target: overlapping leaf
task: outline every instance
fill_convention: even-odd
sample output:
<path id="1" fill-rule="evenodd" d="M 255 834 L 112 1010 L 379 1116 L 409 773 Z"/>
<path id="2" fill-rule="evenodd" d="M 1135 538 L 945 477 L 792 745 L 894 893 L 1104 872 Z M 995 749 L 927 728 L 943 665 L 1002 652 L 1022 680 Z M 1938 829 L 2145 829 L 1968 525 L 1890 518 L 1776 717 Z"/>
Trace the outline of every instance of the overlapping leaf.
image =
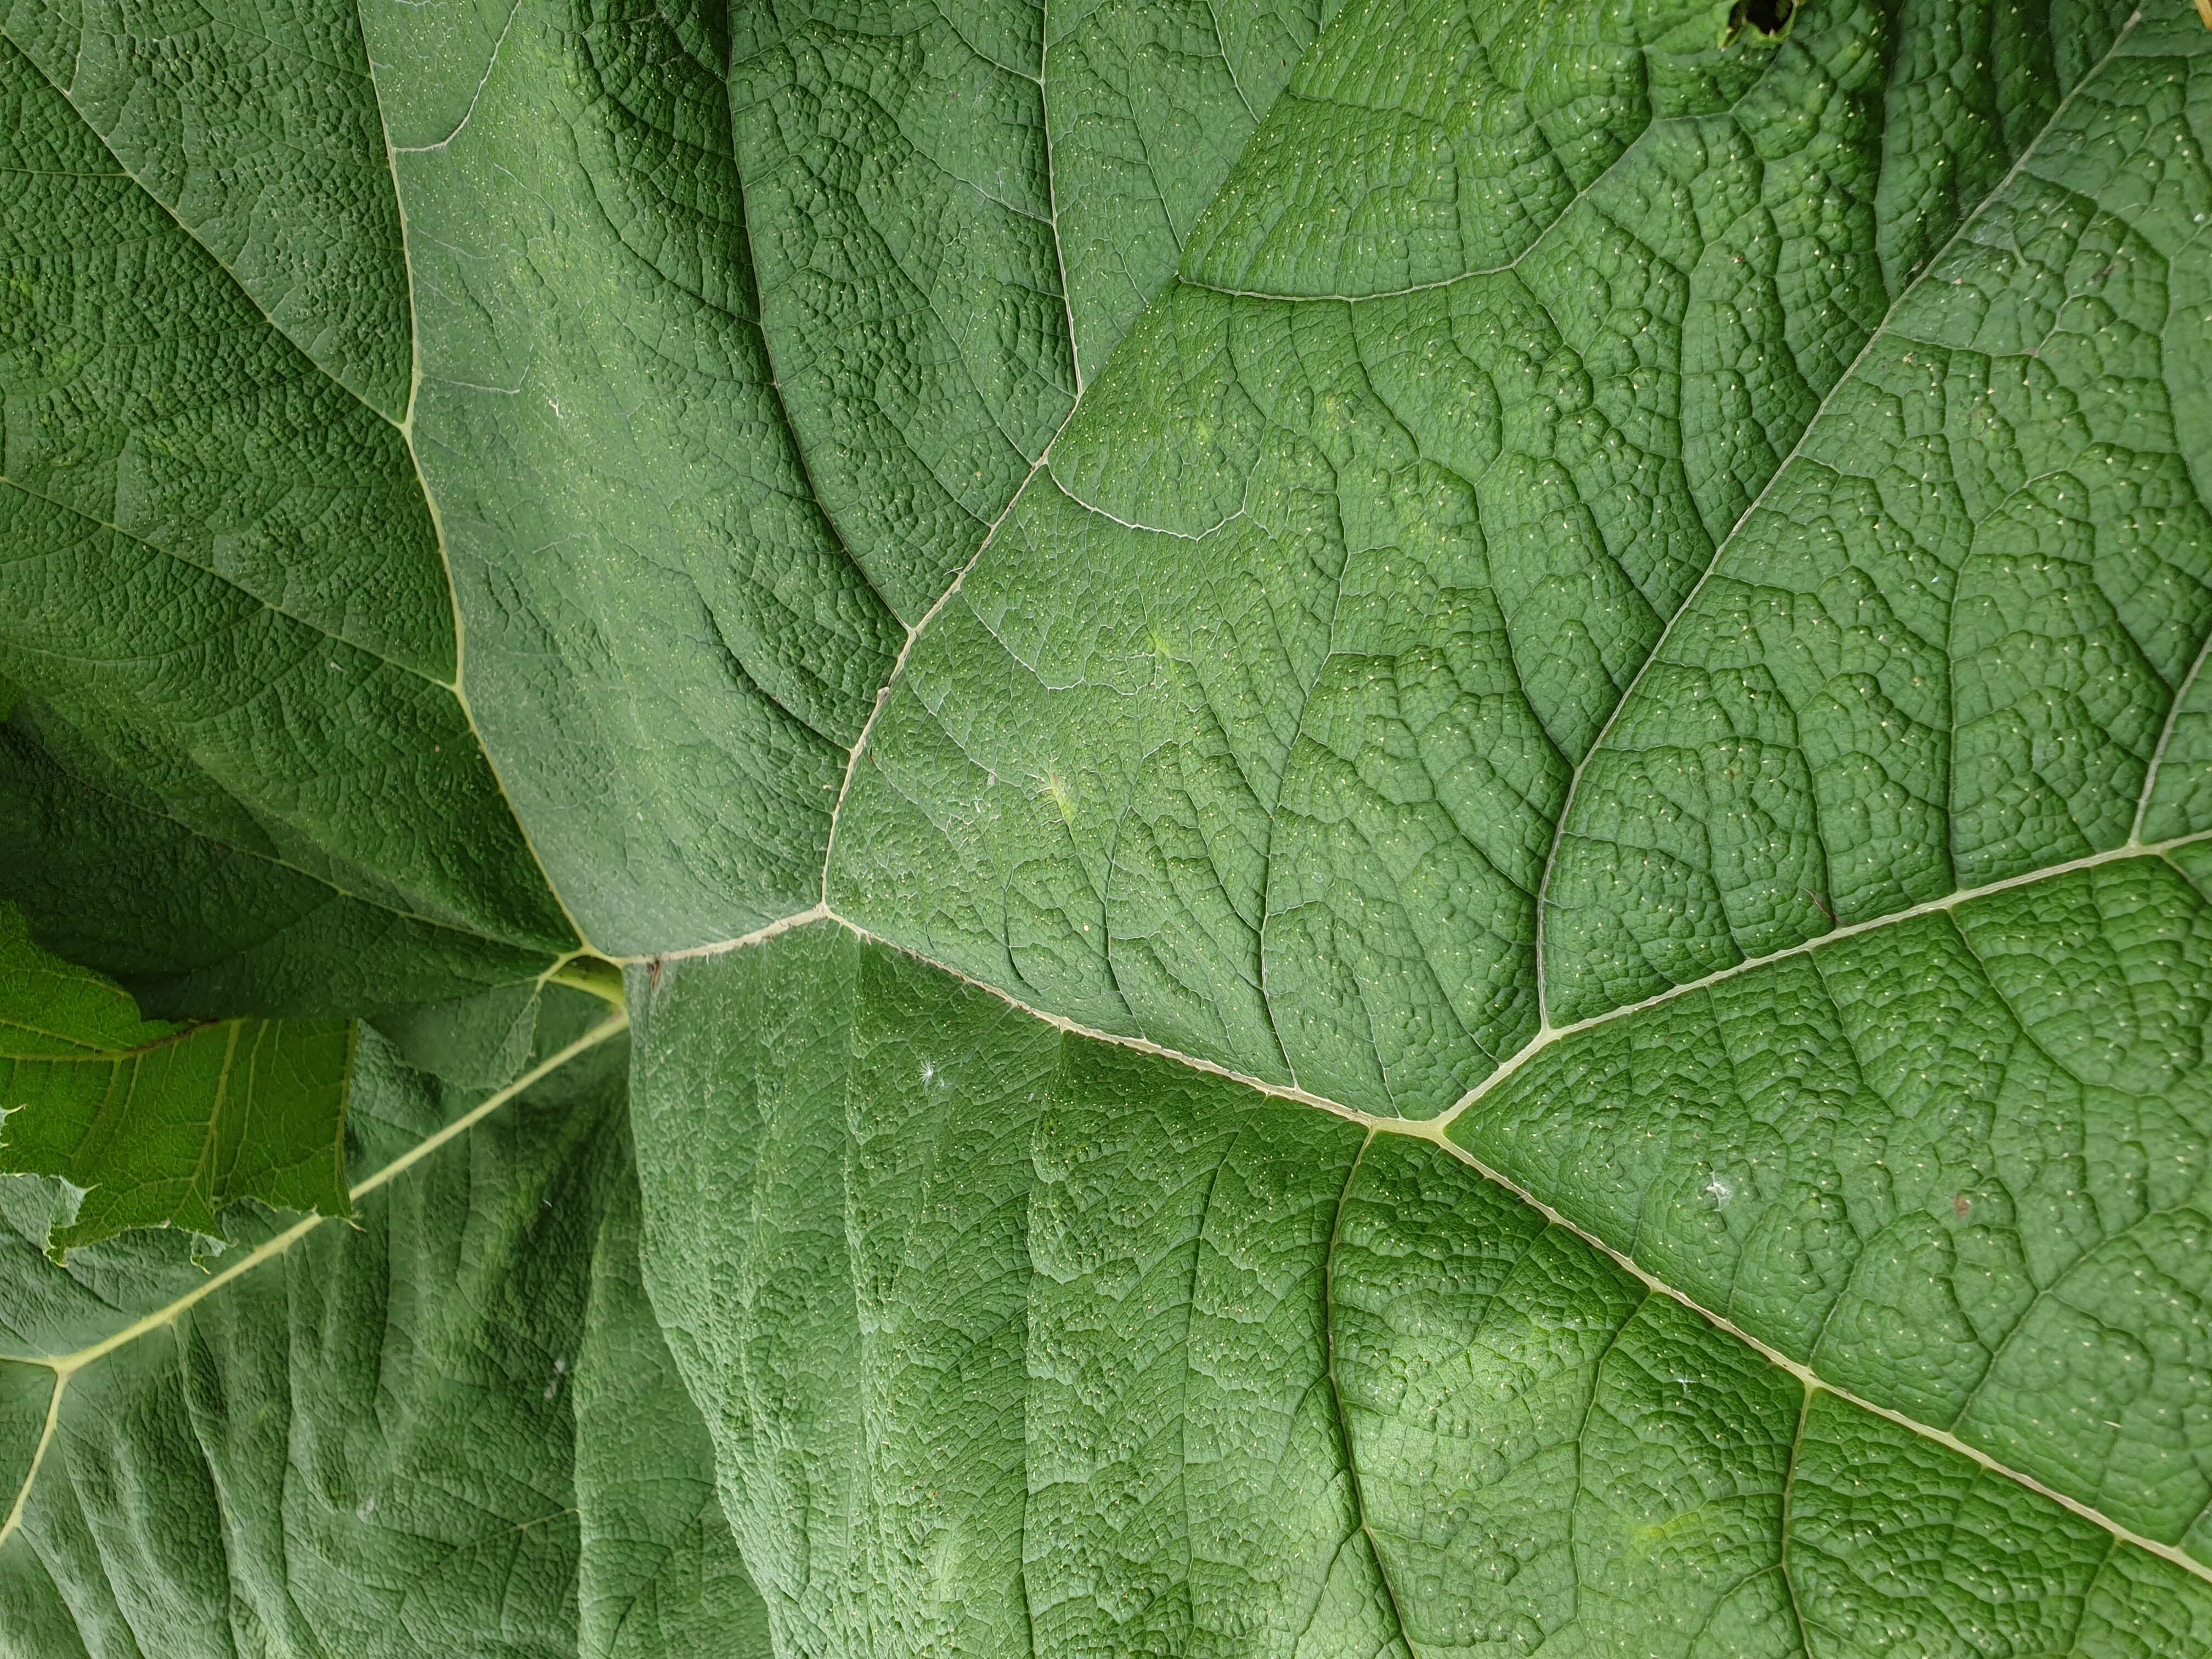
<path id="1" fill-rule="evenodd" d="M 12 907 L 0 903 L 0 1170 L 58 1176 L 84 1193 L 75 1214 L 49 1241 L 58 1250 L 99 1241 L 135 1226 L 172 1225 L 216 1235 L 222 1210 L 249 1199 L 270 1206 L 343 1216 L 349 1212 L 343 1171 L 344 1127 L 354 1048 L 353 1028 L 333 1022 L 238 1020 L 184 1027 L 143 1020 L 121 988 L 37 948 Z"/>
<path id="2" fill-rule="evenodd" d="M 760 1610 L 702 1471 L 703 1435 L 637 1285 L 635 1188 L 620 1109 L 623 1057 L 603 1006 L 557 991 L 538 1030 L 529 1080 L 564 1052 L 577 1056 L 459 1139 L 453 1129 L 506 1098 L 440 1085 L 367 1033 L 356 1129 L 360 1230 L 304 1224 L 243 1242 L 215 1278 L 150 1234 L 97 1245 L 55 1267 L 35 1250 L 46 1190 L 20 1179 L 0 1183 L 12 1239 L 0 1292 L 0 1470 L 10 1502 L 0 1544 L 0 1652 L 28 1658 L 284 1654 L 681 1656 L 765 1653 Z"/>
<path id="3" fill-rule="evenodd" d="M 313 201 L 259 189 L 252 172 L 308 173 L 350 201 L 367 142 L 358 92 L 347 116 L 287 107 L 313 145 L 264 131 L 276 157 L 210 157 L 229 178 L 207 183 L 203 159 L 178 153 L 179 94 L 107 60 L 131 40 L 81 23 L 89 55 L 55 15 L 15 5 L 0 46 L 0 259 L 11 292 L 0 337 L 5 429 L 0 483 L 0 653 L 45 738 L 43 758 L 11 753 L 11 894 L 71 957 L 131 971 L 163 954 L 178 1005 L 249 1000 L 265 1008 L 331 1012 L 283 953 L 305 907 L 295 888 L 362 912 L 338 932 L 341 952 L 370 949 L 391 929 L 465 959 L 477 978 L 522 975 L 572 940 L 532 860 L 455 687 L 459 647 L 433 521 L 390 399 L 399 363 L 321 362 L 270 323 L 264 304 L 326 356 L 380 328 L 349 307 L 380 307 L 356 289 L 398 261 L 359 246 L 360 269 L 276 295 L 231 274 L 221 252 L 239 242 L 250 274 L 321 263 L 299 249 L 271 249 L 252 212 L 315 222 L 318 238 L 344 229 Z M 157 933 L 119 963 L 85 951 L 76 872 L 89 858 L 130 863 L 130 842 L 149 835 L 212 842 L 258 866 L 246 964 Z M 120 848 L 71 846 L 101 815 L 131 820 Z M 88 123 L 106 115 L 123 124 L 111 145 Z M 173 204 L 155 196 L 140 177 L 175 185 Z M 174 214 L 209 219 L 197 241 Z M 356 234 L 391 220 L 389 198 Z M 215 971 L 218 988 L 196 986 L 193 969 Z"/>

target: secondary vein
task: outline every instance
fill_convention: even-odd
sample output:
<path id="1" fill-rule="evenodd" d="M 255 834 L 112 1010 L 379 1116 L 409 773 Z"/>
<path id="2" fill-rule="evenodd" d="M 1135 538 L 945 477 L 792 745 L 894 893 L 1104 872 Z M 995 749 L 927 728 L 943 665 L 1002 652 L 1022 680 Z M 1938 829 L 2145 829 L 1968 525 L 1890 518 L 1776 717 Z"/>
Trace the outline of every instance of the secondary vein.
<path id="1" fill-rule="evenodd" d="M 71 1376 L 154 1331 L 170 1326 L 185 1311 L 236 1279 L 283 1255 L 331 1218 L 311 1213 L 214 1274 L 185 1295 L 92 1345 L 68 1354 L 24 1358 L 11 1363 L 40 1365 L 55 1374 L 46 1425 L 26 1479 L 0 1528 L 1 1546 L 21 1522 L 43 1456 L 57 1430 L 62 1396 Z M 458 1118 L 353 1185 L 349 1194 L 356 1202 L 398 1177 L 562 1066 L 629 1030 L 627 1013 L 616 1013 L 551 1054 Z"/>

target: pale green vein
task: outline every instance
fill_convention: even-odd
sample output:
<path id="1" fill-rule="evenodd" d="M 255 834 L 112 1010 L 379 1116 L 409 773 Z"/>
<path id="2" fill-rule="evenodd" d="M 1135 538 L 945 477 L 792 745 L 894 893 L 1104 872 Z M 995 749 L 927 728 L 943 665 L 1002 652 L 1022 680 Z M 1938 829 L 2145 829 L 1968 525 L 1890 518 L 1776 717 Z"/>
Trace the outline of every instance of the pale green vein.
<path id="1" fill-rule="evenodd" d="M 1580 788 L 1589 768 L 1682 620 L 1689 615 L 1739 536 L 1757 516 L 1817 431 L 1835 398 L 1852 382 L 1903 307 L 1993 204 L 2002 198 L 2077 99 L 2118 56 L 2142 15 L 2137 10 L 2119 30 L 2105 54 L 2069 88 L 1996 185 L 1967 212 L 1962 214 L 1953 233 L 1903 288 L 1801 429 L 1797 438 L 1758 493 L 1715 546 L 1711 562 L 1665 625 L 1582 759 L 1574 765 L 1559 814 L 1537 895 L 1534 963 L 1540 1026 L 1549 1028 L 1549 1009 L 1545 967 L 1546 920 L 1550 890 Z"/>
<path id="2" fill-rule="evenodd" d="M 184 1296 L 85 1348 L 61 1355 L 22 1357 L 17 1363 L 43 1366 L 55 1374 L 55 1383 L 45 1426 L 28 1472 L 0 1529 L 0 1545 L 4 1545 L 21 1520 L 42 1461 L 57 1430 L 62 1397 L 71 1377 L 106 1356 L 159 1329 L 168 1327 L 190 1309 L 236 1279 L 284 1254 L 329 1218 L 310 1214 L 215 1273 Z M 569 1062 L 629 1030 L 628 1015 L 617 1012 L 444 1127 L 350 1187 L 348 1196 L 356 1204 L 471 1129 L 504 1105 Z"/>

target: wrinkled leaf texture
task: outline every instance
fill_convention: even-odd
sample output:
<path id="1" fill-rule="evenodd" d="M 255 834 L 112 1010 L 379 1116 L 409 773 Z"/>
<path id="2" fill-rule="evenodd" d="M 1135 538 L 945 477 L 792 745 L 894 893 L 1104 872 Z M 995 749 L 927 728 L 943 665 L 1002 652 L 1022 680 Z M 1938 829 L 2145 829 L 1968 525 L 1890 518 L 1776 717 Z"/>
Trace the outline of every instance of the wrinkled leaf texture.
<path id="1" fill-rule="evenodd" d="M 60 1189 L 13 1177 L 0 1383 L 0 1651 L 40 1655 L 434 1653 L 2194 1656 L 2212 1649 L 2212 35 L 2181 1 L 1818 0 L 1787 6 L 1501 0 L 902 4 L 5 0 L 0 38 L 0 673 L 22 696 L 0 733 L 0 885 L 46 949 L 118 978 L 156 1018 L 366 1018 L 349 1130 L 358 1231 L 244 1206 L 211 1262 L 160 1231 L 43 1257 Z"/>

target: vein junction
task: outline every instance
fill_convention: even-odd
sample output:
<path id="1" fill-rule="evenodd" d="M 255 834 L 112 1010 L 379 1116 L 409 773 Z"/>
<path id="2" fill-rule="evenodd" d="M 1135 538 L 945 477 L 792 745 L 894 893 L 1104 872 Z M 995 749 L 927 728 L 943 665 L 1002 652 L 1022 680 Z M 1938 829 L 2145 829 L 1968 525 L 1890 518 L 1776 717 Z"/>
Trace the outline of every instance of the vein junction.
<path id="1" fill-rule="evenodd" d="M 836 912 L 825 902 L 771 923 L 736 941 L 665 957 L 635 959 L 646 966 L 749 949 L 815 922 L 833 923 L 866 941 L 886 946 L 980 990 L 1066 1034 L 1159 1057 L 1360 1124 L 1370 1137 L 1394 1136 L 1430 1142 L 1632 1274 L 1649 1292 L 1668 1298 L 1740 1340 L 1812 1391 L 1824 1392 L 1911 1431 L 2063 1506 L 2112 1534 L 2212 1583 L 2212 1571 L 2176 1547 L 2149 1537 L 2025 1472 L 2005 1464 L 1958 1435 L 1875 1401 L 1819 1374 L 1644 1267 L 1632 1255 L 1571 1218 L 1451 1138 L 1450 1128 L 1486 1097 L 1566 1040 L 1752 973 L 1864 935 L 1961 908 L 1975 902 L 2080 872 L 2139 860 L 2159 860 L 2212 838 L 2210 830 L 2159 842 L 2132 841 L 2105 851 L 1947 895 L 1878 918 L 1841 927 L 1789 949 L 1752 958 L 1660 994 L 1571 1024 L 1547 1026 L 1434 1118 L 1413 1119 L 1369 1113 L 1312 1092 L 1258 1078 L 1134 1036 L 1091 1028 L 1025 1003 L 1004 990 L 873 932 Z"/>

